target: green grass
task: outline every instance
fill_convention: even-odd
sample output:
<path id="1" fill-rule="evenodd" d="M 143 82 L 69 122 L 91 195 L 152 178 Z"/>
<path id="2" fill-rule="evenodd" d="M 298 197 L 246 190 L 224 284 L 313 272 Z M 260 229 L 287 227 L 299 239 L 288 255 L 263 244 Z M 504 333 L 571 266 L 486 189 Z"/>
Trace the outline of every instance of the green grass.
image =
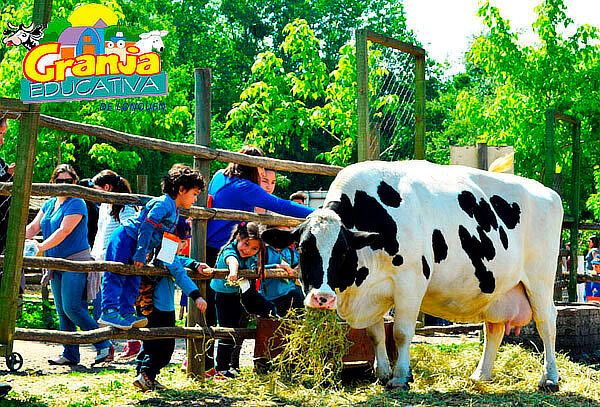
<path id="1" fill-rule="evenodd" d="M 272 380 L 273 375 L 259 376 L 246 368 L 240 377 L 232 380 L 199 382 L 190 379 L 174 364 L 162 370 L 159 380 L 170 388 L 166 391 L 140 393 L 131 384 L 134 374 L 133 367 L 129 365 L 87 373 L 83 372 L 41 375 L 29 374 L 5 375 L 0 380 L 9 381 L 14 389 L 7 399 L 0 402 L 0 406 L 64 407 L 77 406 L 145 406 L 160 407 L 189 406 L 193 407 L 222 406 L 277 406 L 286 407 L 309 406 L 321 407 L 336 406 L 359 406 L 363 407 L 412 405 L 421 406 L 600 406 L 600 373 L 587 366 L 573 362 L 563 355 L 558 358 L 561 377 L 561 391 L 555 394 L 538 393 L 536 386 L 541 374 L 541 355 L 514 345 L 505 345 L 500 349 L 494 372 L 494 381 L 490 383 L 473 383 L 467 378 L 476 366 L 481 350 L 481 344 L 462 345 L 416 345 L 411 349 L 414 381 L 410 392 L 388 390 L 383 385 L 364 382 L 332 388 L 319 387 L 312 389 Z"/>

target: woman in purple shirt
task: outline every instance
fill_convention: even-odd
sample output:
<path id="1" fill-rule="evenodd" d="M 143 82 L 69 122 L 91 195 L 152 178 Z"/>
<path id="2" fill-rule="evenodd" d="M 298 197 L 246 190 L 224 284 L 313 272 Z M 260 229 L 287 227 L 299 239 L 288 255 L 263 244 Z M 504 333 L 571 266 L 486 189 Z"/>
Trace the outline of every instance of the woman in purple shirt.
<path id="1" fill-rule="evenodd" d="M 73 260 L 92 260 L 88 239 L 87 216 L 87 208 L 84 200 L 79 198 L 61 196 L 51 198 L 44 204 L 33 221 L 26 228 L 26 238 L 31 239 L 41 231 L 44 239 L 37 247 L 39 251 L 43 251 L 45 256 Z M 53 270 L 51 284 L 55 304 L 59 319 L 59 324 L 62 331 L 75 332 L 79 326 L 84 331 L 98 328 L 98 324 L 93 319 L 88 312 L 85 296 L 87 273 L 72 272 Z M 78 180 L 78 176 L 72 167 L 67 164 L 61 164 L 54 169 L 50 182 L 56 184 L 75 184 Z M 80 361 L 79 345 L 64 345 L 63 354 L 56 358 L 47 361 L 53 365 L 77 365 Z M 112 359 L 114 352 L 114 348 L 109 340 L 93 343 L 98 353 L 94 363 L 99 363 Z"/>

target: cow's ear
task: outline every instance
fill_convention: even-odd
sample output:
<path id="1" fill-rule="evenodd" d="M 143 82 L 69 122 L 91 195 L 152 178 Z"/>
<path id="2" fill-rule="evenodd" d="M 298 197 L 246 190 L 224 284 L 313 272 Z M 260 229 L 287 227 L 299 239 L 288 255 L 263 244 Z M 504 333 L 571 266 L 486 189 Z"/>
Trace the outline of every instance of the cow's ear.
<path id="1" fill-rule="evenodd" d="M 290 230 L 274 229 L 276 228 L 265 230 L 261 235 L 264 242 L 276 248 L 281 249 L 285 248 L 289 246 L 294 242 L 298 242 L 301 232 L 300 226 L 299 226 Z"/>
<path id="2" fill-rule="evenodd" d="M 353 249 L 360 249 L 372 244 L 381 236 L 377 233 L 357 231 L 355 232 L 349 230 L 350 236 L 350 244 Z"/>

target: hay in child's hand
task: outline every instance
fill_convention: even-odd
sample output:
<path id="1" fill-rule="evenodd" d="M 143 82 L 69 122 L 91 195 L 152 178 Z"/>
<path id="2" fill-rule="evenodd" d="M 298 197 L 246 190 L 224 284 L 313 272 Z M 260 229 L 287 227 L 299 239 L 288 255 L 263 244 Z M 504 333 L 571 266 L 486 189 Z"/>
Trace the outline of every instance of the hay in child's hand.
<path id="1" fill-rule="evenodd" d="M 309 310 L 290 310 L 287 318 L 281 320 L 281 324 L 272 337 L 282 337 L 282 344 L 276 348 L 271 348 L 271 351 L 282 351 L 272 359 L 272 368 L 282 382 L 297 384 L 310 388 L 322 386 L 334 387 L 339 385 L 343 364 L 342 359 L 351 346 L 348 336 L 349 328 L 347 324 L 340 323 L 336 313 L 329 310 L 307 309 Z"/>

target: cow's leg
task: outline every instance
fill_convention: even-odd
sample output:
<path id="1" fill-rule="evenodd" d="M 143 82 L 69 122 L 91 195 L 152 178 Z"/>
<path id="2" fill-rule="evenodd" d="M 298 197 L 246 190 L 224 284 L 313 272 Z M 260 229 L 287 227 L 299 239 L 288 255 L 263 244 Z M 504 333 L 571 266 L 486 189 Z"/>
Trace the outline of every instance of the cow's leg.
<path id="1" fill-rule="evenodd" d="M 386 349 L 386 340 L 384 324 L 384 320 L 382 319 L 377 323 L 368 327 L 367 328 L 367 332 L 373 342 L 375 354 L 375 372 L 378 378 L 383 380 L 387 380 L 391 377 L 392 373 Z"/>
<path id="2" fill-rule="evenodd" d="M 544 346 L 544 372 L 538 386 L 541 390 L 553 392 L 558 391 L 559 387 L 558 383 L 559 377 L 555 355 L 556 323 L 557 312 L 553 301 L 552 290 L 543 290 L 533 293 L 529 290 L 527 291 L 537 329 Z"/>
<path id="3" fill-rule="evenodd" d="M 493 365 L 496 358 L 497 352 L 503 338 L 505 329 L 505 323 L 493 323 L 485 322 L 484 333 L 484 350 L 477 367 L 470 377 L 472 380 L 479 381 L 489 381 L 491 380 Z"/>
<path id="4" fill-rule="evenodd" d="M 413 381 L 410 365 L 410 357 L 409 353 L 411 341 L 414 335 L 415 329 L 415 323 L 419 310 L 419 306 L 417 305 L 409 310 L 405 308 L 401 314 L 397 305 L 395 310 L 394 333 L 394 338 L 398 352 L 398 358 L 393 373 L 392 379 L 388 382 L 387 387 L 400 388 L 405 390 L 409 390 L 409 383 Z"/>

